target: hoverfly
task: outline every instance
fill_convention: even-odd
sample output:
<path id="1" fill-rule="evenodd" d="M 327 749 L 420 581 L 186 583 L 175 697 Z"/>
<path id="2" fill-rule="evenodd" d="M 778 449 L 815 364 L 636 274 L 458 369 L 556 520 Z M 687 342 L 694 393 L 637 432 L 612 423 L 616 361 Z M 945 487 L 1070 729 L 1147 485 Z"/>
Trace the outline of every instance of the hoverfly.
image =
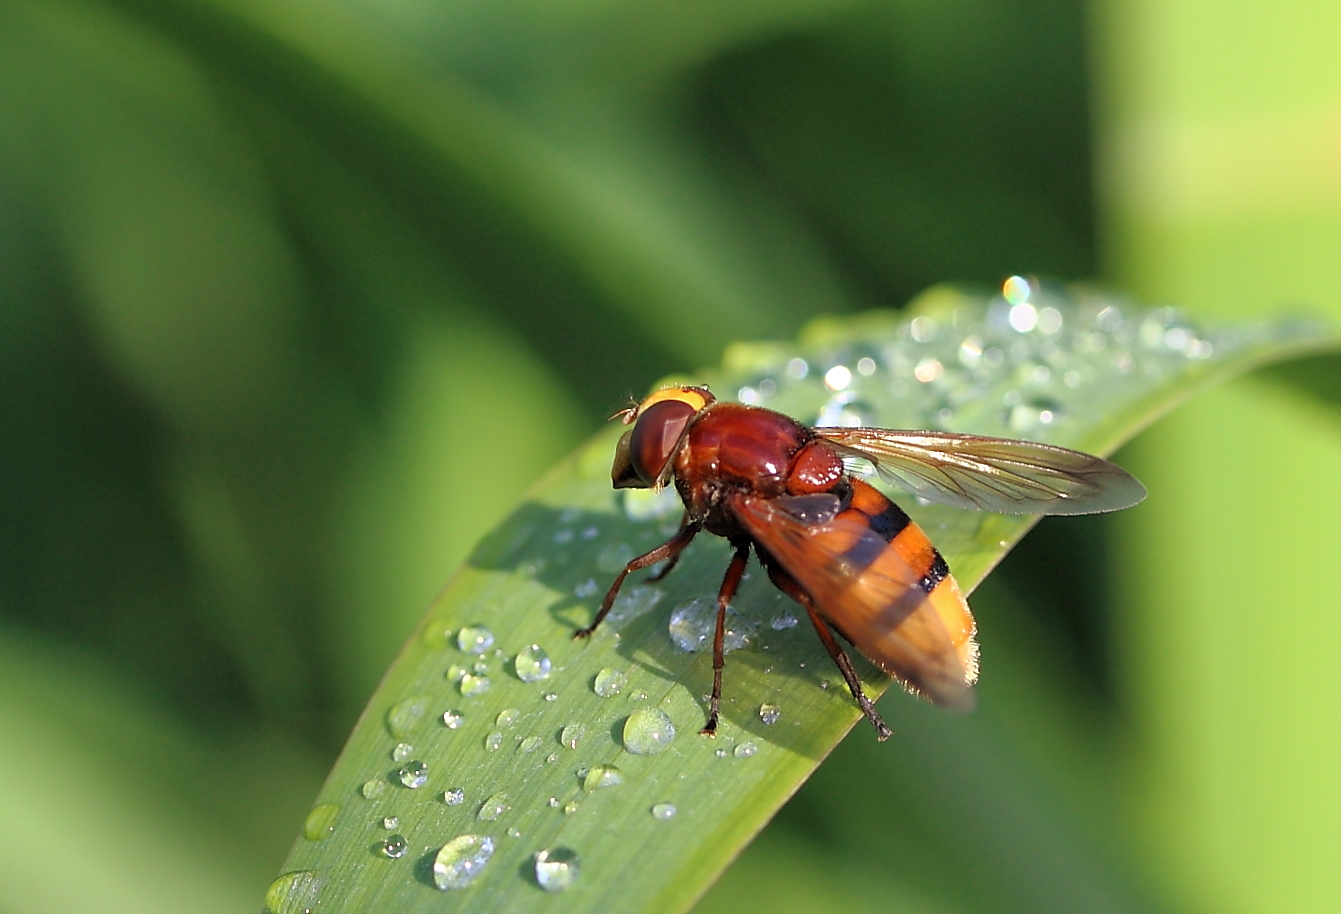
<path id="1" fill-rule="evenodd" d="M 726 538 L 735 550 L 718 592 L 710 709 L 702 734 L 715 735 L 721 702 L 725 615 L 753 551 L 776 587 L 801 605 L 881 742 L 892 734 L 866 695 L 836 632 L 910 692 L 952 709 L 971 708 L 978 669 L 975 624 L 966 601 L 940 553 L 904 511 L 848 468 L 845 458 L 871 463 L 883 479 L 927 501 L 1010 514 L 1082 514 L 1119 510 L 1139 503 L 1147 493 L 1141 483 L 1114 463 L 1084 453 L 1031 441 L 929 431 L 807 426 L 772 410 L 717 400 L 706 387 L 676 386 L 660 390 L 614 416 L 632 427 L 619 440 L 611 473 L 614 488 L 661 488 L 673 482 L 685 508 L 680 530 L 665 543 L 630 561 L 613 582 L 591 624 L 573 636 L 588 637 L 608 614 L 627 575 L 664 561 L 654 580 L 667 574 L 700 530 Z"/>

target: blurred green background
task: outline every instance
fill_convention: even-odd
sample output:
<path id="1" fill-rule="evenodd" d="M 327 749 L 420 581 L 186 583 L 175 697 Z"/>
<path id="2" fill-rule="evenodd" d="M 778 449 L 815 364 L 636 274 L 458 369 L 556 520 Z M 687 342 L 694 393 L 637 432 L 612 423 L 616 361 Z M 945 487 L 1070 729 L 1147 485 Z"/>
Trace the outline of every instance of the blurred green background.
<path id="1" fill-rule="evenodd" d="M 1341 7 L 1323 0 L 1227 5 L 1200 0 L 894 0 L 718 0 L 714 3 L 425 0 L 0 0 L 0 912 L 253 912 L 367 695 L 437 588 L 536 476 L 663 373 L 712 363 L 731 339 L 789 336 L 815 314 L 897 306 L 938 280 L 995 283 L 1014 271 L 1103 281 L 1151 302 L 1178 302 L 1202 318 L 1247 318 L 1302 307 L 1341 318 Z M 880 748 L 859 728 L 700 905 L 702 910 L 1307 912 L 1334 910 L 1341 893 L 1340 663 L 1341 362 L 1321 358 L 1235 383 L 1180 410 L 1120 455 L 1151 488 L 1147 504 L 1118 518 L 1051 519 L 1024 543 L 975 598 L 985 656 L 979 714 L 953 719 L 893 694 L 881 704 L 899 735 Z"/>

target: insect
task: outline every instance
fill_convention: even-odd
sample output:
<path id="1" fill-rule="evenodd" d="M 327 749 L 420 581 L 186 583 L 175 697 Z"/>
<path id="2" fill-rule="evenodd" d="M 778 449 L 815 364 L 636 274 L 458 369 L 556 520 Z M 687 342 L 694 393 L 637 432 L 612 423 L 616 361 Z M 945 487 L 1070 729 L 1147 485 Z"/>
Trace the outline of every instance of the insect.
<path id="1" fill-rule="evenodd" d="M 1037 442 L 930 431 L 808 426 L 768 409 L 717 400 L 706 387 L 673 385 L 612 416 L 631 426 L 618 442 L 612 470 L 614 488 L 662 488 L 673 483 L 685 507 L 680 530 L 665 543 L 630 561 L 614 580 L 591 624 L 573 637 L 589 637 L 612 608 L 626 575 L 665 561 L 652 580 L 669 574 L 690 542 L 702 531 L 726 538 L 735 550 L 718 592 L 710 708 L 703 735 L 716 735 L 722 691 L 725 617 L 753 550 L 775 586 L 802 606 L 881 742 L 892 734 L 866 694 L 837 633 L 912 693 L 954 710 L 972 707 L 978 666 L 975 624 L 965 599 L 940 553 L 907 514 L 847 466 L 852 459 L 868 462 L 888 482 L 930 501 L 1009 514 L 1083 514 L 1117 510 L 1137 504 L 1147 494 L 1139 481 L 1111 461 Z"/>

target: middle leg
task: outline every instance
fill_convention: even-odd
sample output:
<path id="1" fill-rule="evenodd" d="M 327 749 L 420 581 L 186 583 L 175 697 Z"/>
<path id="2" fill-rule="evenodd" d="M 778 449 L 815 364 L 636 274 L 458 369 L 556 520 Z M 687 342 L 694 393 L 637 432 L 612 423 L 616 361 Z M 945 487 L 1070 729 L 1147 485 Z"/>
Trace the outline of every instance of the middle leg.
<path id="1" fill-rule="evenodd" d="M 701 735 L 714 736 L 719 718 L 724 662 L 724 642 L 726 611 L 738 587 L 748 562 L 750 547 L 749 540 L 735 544 L 735 554 L 724 576 L 718 595 L 718 606 L 713 651 L 713 669 L 714 673 L 708 721 L 701 731 Z"/>

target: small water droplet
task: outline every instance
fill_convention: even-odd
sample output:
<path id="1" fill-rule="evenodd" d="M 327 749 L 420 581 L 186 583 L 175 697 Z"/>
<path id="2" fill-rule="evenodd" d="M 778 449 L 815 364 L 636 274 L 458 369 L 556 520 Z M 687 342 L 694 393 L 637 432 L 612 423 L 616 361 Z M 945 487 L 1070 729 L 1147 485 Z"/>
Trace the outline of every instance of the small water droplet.
<path id="1" fill-rule="evenodd" d="M 551 660 L 546 651 L 536 644 L 532 644 L 519 653 L 514 661 L 514 667 L 516 674 L 521 681 L 528 683 L 540 681 L 549 677 L 552 666 Z"/>
<path id="2" fill-rule="evenodd" d="M 457 634 L 457 644 L 460 650 L 464 652 L 479 655 L 489 650 L 494 644 L 494 635 L 487 627 L 475 625 L 462 628 Z"/>
<path id="3" fill-rule="evenodd" d="M 448 668 L 445 674 L 445 678 L 454 683 L 458 683 L 462 677 L 467 671 L 466 668 L 458 664 L 451 664 Z"/>
<path id="4" fill-rule="evenodd" d="M 419 696 L 399 702 L 388 711 L 386 721 L 388 729 L 393 737 L 400 739 L 406 737 L 420 726 L 426 716 L 429 700 L 426 696 Z"/>
<path id="5" fill-rule="evenodd" d="M 412 789 L 416 789 L 424 785 L 428 778 L 428 765 L 421 760 L 412 760 L 399 770 L 398 775 L 399 779 L 404 786 Z"/>
<path id="6" fill-rule="evenodd" d="M 397 859 L 404 856 L 408 848 L 408 843 L 403 836 L 397 834 L 388 837 L 382 844 L 382 853 L 389 858 L 393 859 Z"/>
<path id="7" fill-rule="evenodd" d="M 519 742 L 518 751 L 528 754 L 533 752 L 541 746 L 543 742 L 542 738 L 537 736 L 532 735 Z"/>
<path id="8" fill-rule="evenodd" d="M 716 758 L 723 759 L 729 756 L 728 751 L 724 748 L 720 748 L 715 751 Z"/>
<path id="9" fill-rule="evenodd" d="M 557 797 L 550 797 L 548 800 L 548 805 L 552 808 L 558 808 L 560 804 Z"/>
<path id="10" fill-rule="evenodd" d="M 413 753 L 414 748 L 410 743 L 401 742 L 396 744 L 391 753 L 392 759 L 397 762 L 403 761 Z"/>
<path id="11" fill-rule="evenodd" d="M 557 693 L 549 692 L 545 693 L 543 697 L 545 701 L 550 702 L 556 701 L 559 697 Z"/>
<path id="12" fill-rule="evenodd" d="M 499 712 L 496 718 L 496 725 L 503 728 L 509 728 L 513 726 L 520 717 L 522 713 L 517 709 L 513 708 L 509 708 Z"/>
<path id="13" fill-rule="evenodd" d="M 335 828 L 335 820 L 340 808 L 337 804 L 319 804 L 311 810 L 305 820 L 303 832 L 307 841 L 320 841 L 330 837 Z"/>
<path id="14" fill-rule="evenodd" d="M 488 734 L 485 739 L 484 744 L 487 751 L 496 751 L 502 747 L 503 735 L 501 732 L 495 731 Z"/>
<path id="15" fill-rule="evenodd" d="M 599 697 L 608 698 L 619 694 L 627 683 L 628 677 L 624 671 L 608 667 L 602 669 L 597 673 L 593 682 L 593 690 Z"/>
<path id="16" fill-rule="evenodd" d="M 473 673 L 478 676 L 483 676 L 487 675 L 489 671 L 489 667 L 487 661 L 480 660 L 473 664 L 472 669 Z"/>
<path id="17" fill-rule="evenodd" d="M 374 779 L 366 781 L 362 786 L 360 791 L 364 797 L 371 800 L 379 798 L 385 792 L 387 784 L 381 780 Z"/>
<path id="18" fill-rule="evenodd" d="M 560 734 L 560 743 L 570 749 L 575 749 L 585 730 L 584 724 L 576 723 L 565 725 Z"/>
<path id="19" fill-rule="evenodd" d="M 514 839 L 522 837 L 522 832 L 518 828 L 514 827 L 509 827 L 506 832 L 507 836 Z"/>
<path id="20" fill-rule="evenodd" d="M 780 717 L 780 708 L 775 705 L 765 703 L 760 706 L 759 711 L 759 719 L 766 725 L 771 725 L 776 723 Z"/>
<path id="21" fill-rule="evenodd" d="M 511 809 L 507 793 L 500 792 L 491 795 L 485 800 L 477 814 L 477 819 L 481 821 L 494 821 Z"/>
<path id="22" fill-rule="evenodd" d="M 265 907 L 267 914 L 308 914 L 316 905 L 321 885 L 321 879 L 318 874 L 310 871 L 297 871 L 280 876 L 271 883 L 265 895 Z"/>
<path id="23" fill-rule="evenodd" d="M 664 751 L 674 739 L 676 731 L 671 719 L 657 707 L 639 709 L 633 712 L 625 723 L 623 730 L 623 742 L 625 750 L 638 755 L 653 755 Z"/>
<path id="24" fill-rule="evenodd" d="M 548 892 L 558 892 L 566 889 L 573 884 L 579 873 L 579 858 L 576 852 L 566 847 L 540 850 L 535 856 L 535 877 L 541 888 Z"/>
<path id="25" fill-rule="evenodd" d="M 630 695 L 628 700 L 635 701 L 643 701 L 647 699 L 647 695 L 646 692 L 640 690 Z"/>
<path id="26" fill-rule="evenodd" d="M 677 648 L 687 652 L 697 652 L 710 648 L 715 636 L 717 609 L 715 601 L 696 598 L 679 605 L 672 612 L 668 625 L 671 638 Z M 748 645 L 753 631 L 752 625 L 728 607 L 723 644 L 724 654 Z"/>
<path id="27" fill-rule="evenodd" d="M 465 717 L 463 713 L 457 710 L 449 710 L 443 714 L 443 722 L 446 727 L 453 730 L 457 729 L 463 724 Z"/>
<path id="28" fill-rule="evenodd" d="M 671 803 L 664 802 L 654 805 L 651 809 L 651 815 L 658 820 L 664 821 L 673 818 L 677 811 L 677 807 Z"/>
<path id="29" fill-rule="evenodd" d="M 464 789 L 460 787 L 455 787 L 444 792 L 443 799 L 445 804 L 451 806 L 456 806 L 460 805 L 464 802 L 465 796 Z"/>
<path id="30" fill-rule="evenodd" d="M 733 751 L 736 758 L 749 758 L 756 754 L 758 750 L 757 744 L 752 741 L 747 740 L 738 744 Z"/>
<path id="31" fill-rule="evenodd" d="M 546 763 L 552 763 L 558 760 L 558 753 L 552 753 L 545 758 Z"/>
<path id="32" fill-rule="evenodd" d="M 613 766 L 597 766 L 588 770 L 583 780 L 583 788 L 589 792 L 619 785 L 624 782 L 623 776 L 619 769 Z"/>
<path id="33" fill-rule="evenodd" d="M 492 838 L 467 833 L 454 839 L 441 848 L 435 858 L 433 866 L 434 883 L 442 890 L 463 888 L 471 884 L 479 875 L 493 854 L 495 847 Z"/>
<path id="34" fill-rule="evenodd" d="M 571 815 L 577 811 L 580 805 L 577 800 L 571 800 L 563 805 L 563 812 L 567 815 Z"/>
<path id="35" fill-rule="evenodd" d="M 462 676 L 459 685 L 459 692 L 466 697 L 475 697 L 489 690 L 491 684 L 490 680 L 487 676 L 483 676 L 467 673 Z"/>
<path id="36" fill-rule="evenodd" d="M 789 612 L 783 611 L 776 614 L 770 622 L 770 627 L 776 631 L 780 631 L 792 628 L 798 624 L 798 620 Z"/>

